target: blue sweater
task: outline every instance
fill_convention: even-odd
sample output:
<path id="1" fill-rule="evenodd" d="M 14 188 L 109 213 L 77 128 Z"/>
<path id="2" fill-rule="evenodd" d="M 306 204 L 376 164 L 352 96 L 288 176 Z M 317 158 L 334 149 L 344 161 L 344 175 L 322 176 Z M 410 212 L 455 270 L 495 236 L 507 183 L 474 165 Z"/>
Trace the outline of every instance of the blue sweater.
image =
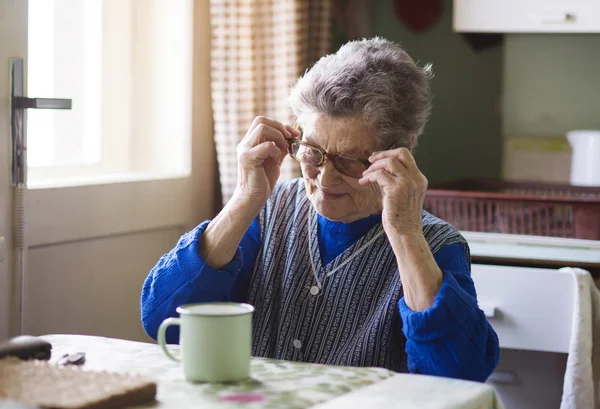
<path id="1" fill-rule="evenodd" d="M 498 364 L 499 348 L 497 336 L 478 307 L 474 285 L 470 275 L 470 263 L 464 248 L 460 243 L 445 246 L 434 257 L 444 276 L 444 281 L 432 307 L 422 312 L 412 311 L 402 299 L 397 303 L 402 320 L 408 359 L 408 367 L 411 372 L 481 381 L 485 381 Z M 176 309 L 179 305 L 196 302 L 227 301 L 243 302 L 260 246 L 260 226 L 257 218 L 241 240 L 239 256 L 220 269 L 209 267 L 199 254 L 199 244 L 202 233 L 208 221 L 182 236 L 175 248 L 161 258 L 145 280 L 141 297 L 141 316 L 143 325 L 148 335 L 155 339 L 160 324 L 165 318 L 177 316 Z M 381 215 L 375 215 L 352 223 L 331 222 L 319 215 L 318 234 L 320 249 L 324 265 L 329 263 L 358 240 L 376 224 L 381 221 Z M 167 342 L 177 343 L 179 334 L 177 328 L 170 328 L 167 332 Z"/>

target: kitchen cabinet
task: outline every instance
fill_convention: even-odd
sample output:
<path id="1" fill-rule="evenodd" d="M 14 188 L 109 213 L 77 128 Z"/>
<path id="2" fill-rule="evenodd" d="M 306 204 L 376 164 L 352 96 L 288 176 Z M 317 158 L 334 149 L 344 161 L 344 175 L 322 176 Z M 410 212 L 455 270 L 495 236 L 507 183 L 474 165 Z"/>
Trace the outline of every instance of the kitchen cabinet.
<path id="1" fill-rule="evenodd" d="M 570 341 L 577 283 L 572 274 L 563 270 L 499 265 L 472 264 L 472 275 L 477 293 L 480 307 L 484 312 L 498 336 L 501 348 L 500 361 L 497 368 L 487 381 L 493 385 L 507 409 L 535 409 L 558 408 L 561 402 L 562 390 Z"/>
<path id="2" fill-rule="evenodd" d="M 472 264 L 472 275 L 478 296 L 480 306 L 498 335 L 501 347 L 522 350 L 549 352 L 568 353 L 571 339 L 571 333 L 576 282 L 571 273 L 562 270 L 495 265 Z"/>
<path id="3" fill-rule="evenodd" d="M 471 272 L 480 306 L 498 336 L 501 349 L 498 367 L 487 382 L 493 385 L 507 409 L 537 409 L 558 408 L 561 404 L 563 385 L 573 332 L 574 317 L 578 317 L 579 288 L 577 278 L 570 270 L 560 268 L 566 266 L 579 267 L 589 271 L 600 271 L 600 241 L 474 232 L 461 232 L 469 244 L 473 262 Z"/>
<path id="4" fill-rule="evenodd" d="M 600 33 L 600 0 L 454 0 L 453 9 L 453 23 L 454 31 L 460 32 L 515 33 Z"/>

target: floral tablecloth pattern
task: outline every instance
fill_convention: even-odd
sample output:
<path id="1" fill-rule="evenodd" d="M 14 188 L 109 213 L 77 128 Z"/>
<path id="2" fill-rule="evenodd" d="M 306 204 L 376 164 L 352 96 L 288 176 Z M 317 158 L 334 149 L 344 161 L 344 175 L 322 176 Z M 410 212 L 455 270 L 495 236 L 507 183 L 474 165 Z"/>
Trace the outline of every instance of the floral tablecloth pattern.
<path id="1" fill-rule="evenodd" d="M 502 409 L 492 388 L 483 384 L 415 375 L 400 375 L 382 368 L 358 368 L 322 365 L 258 358 L 253 358 L 251 368 L 251 379 L 236 383 L 207 383 L 193 384 L 185 381 L 180 365 L 169 360 L 156 344 L 80 335 L 49 335 L 42 337 L 53 344 L 52 362 L 67 353 L 83 352 L 87 355 L 84 369 L 137 373 L 149 376 L 156 380 L 158 385 L 157 404 L 147 406 L 152 408 L 243 409 L 302 409 L 320 405 L 327 408 L 358 407 L 405 407 L 450 408 Z M 443 406 L 431 406 L 434 389 L 445 389 L 458 398 L 454 402 L 470 402 L 477 405 Z M 452 402 L 452 397 L 448 396 L 439 402 Z M 179 346 L 169 346 L 177 354 Z M 420 389 L 419 395 L 410 392 Z M 412 402 L 418 402 L 417 406 L 410 406 Z M 400 401 L 405 402 L 400 406 L 396 405 Z"/>
<path id="2" fill-rule="evenodd" d="M 125 371 L 147 375 L 158 381 L 158 394 L 157 398 L 160 403 L 179 408 L 232 408 L 303 409 L 328 400 L 365 386 L 378 382 L 395 375 L 392 371 L 379 368 L 356 368 L 320 365 L 298 362 L 282 361 L 260 358 L 253 358 L 251 368 L 251 378 L 245 381 L 233 384 L 219 383 L 192 384 L 185 381 L 182 371 L 178 364 L 168 359 L 157 345 L 152 344 L 105 338 L 69 335 L 53 335 L 43 337 L 53 344 L 52 361 L 56 360 L 66 353 L 86 352 L 86 361 L 84 368 L 95 370 Z M 170 346 L 176 355 L 179 346 Z"/>

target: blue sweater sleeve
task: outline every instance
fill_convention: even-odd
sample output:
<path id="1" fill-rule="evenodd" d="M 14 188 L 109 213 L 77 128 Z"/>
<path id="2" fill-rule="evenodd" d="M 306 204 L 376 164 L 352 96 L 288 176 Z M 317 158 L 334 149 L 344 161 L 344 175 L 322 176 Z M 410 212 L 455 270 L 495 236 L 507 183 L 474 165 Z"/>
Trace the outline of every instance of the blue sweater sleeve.
<path id="1" fill-rule="evenodd" d="M 247 289 L 260 246 L 260 225 L 256 218 L 243 238 L 235 255 L 230 263 L 219 269 L 211 268 L 200 255 L 199 248 L 201 237 L 210 221 L 205 221 L 193 230 L 183 235 L 173 249 L 162 257 L 152 269 L 144 282 L 141 295 L 141 318 L 144 329 L 149 336 L 156 339 L 158 328 L 165 318 L 178 316 L 175 308 L 184 304 L 202 302 L 234 301 L 239 302 L 245 301 Z M 179 331 L 177 327 L 172 327 L 166 332 L 167 343 L 178 343 Z"/>
<path id="2" fill-rule="evenodd" d="M 497 365 L 499 357 L 499 345 L 497 335 L 478 306 L 475 288 L 470 275 L 470 263 L 463 244 L 455 243 L 442 248 L 435 256 L 436 261 L 443 273 L 444 280 L 432 307 L 424 311 L 416 312 L 410 310 L 403 297 L 398 304 L 403 323 L 403 331 L 407 339 L 406 348 L 409 372 L 479 381 L 485 381 Z"/>

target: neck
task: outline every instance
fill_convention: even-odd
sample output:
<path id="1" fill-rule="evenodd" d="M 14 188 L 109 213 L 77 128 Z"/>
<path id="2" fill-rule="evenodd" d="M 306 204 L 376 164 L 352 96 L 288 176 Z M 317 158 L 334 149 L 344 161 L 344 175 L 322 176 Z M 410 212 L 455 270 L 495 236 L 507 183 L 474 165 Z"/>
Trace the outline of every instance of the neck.
<path id="1" fill-rule="evenodd" d="M 374 213 L 366 215 L 359 215 L 342 219 L 330 219 L 318 213 L 317 213 L 320 219 L 327 222 L 332 223 L 338 223 L 351 224 L 362 220 L 373 219 L 381 219 L 381 213 Z"/>

